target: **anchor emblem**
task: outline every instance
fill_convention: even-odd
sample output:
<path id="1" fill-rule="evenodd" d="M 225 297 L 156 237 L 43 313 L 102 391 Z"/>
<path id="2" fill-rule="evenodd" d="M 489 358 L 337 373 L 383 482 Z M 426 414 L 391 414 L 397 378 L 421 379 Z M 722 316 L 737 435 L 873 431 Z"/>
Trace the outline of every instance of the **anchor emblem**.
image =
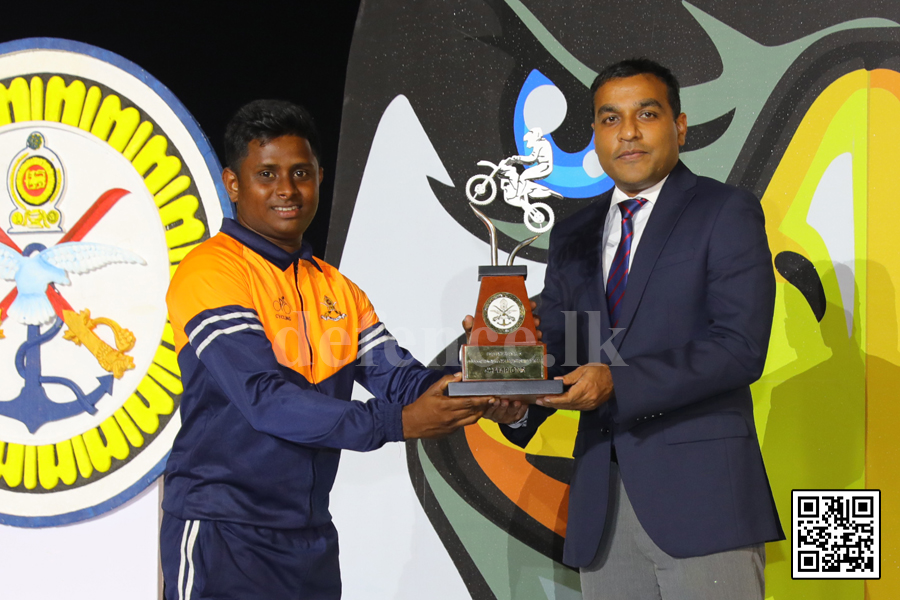
<path id="1" fill-rule="evenodd" d="M 62 319 L 57 318 L 49 330 L 42 334 L 38 325 L 28 325 L 27 339 L 20 347 L 16 354 L 16 370 L 25 383 L 18 396 L 10 401 L 0 403 L 0 414 L 16 419 L 24 423 L 30 433 L 34 433 L 46 423 L 63 419 L 85 412 L 96 414 L 96 403 L 106 394 L 112 394 L 114 376 L 110 375 L 98 377 L 98 386 L 86 395 L 77 384 L 67 378 L 42 375 L 40 347 L 53 339 L 59 332 L 63 324 Z M 43 384 L 53 384 L 65 386 L 74 393 L 76 399 L 65 404 L 51 401 L 43 388 Z"/>
<path id="2" fill-rule="evenodd" d="M 23 251 L 0 229 L 0 278 L 15 281 L 16 287 L 0 303 L 0 325 L 8 316 L 27 326 L 27 338 L 15 355 L 15 367 L 24 384 L 18 396 L 10 401 L 0 402 L 0 414 L 21 421 L 32 434 L 46 423 L 71 417 L 84 412 L 96 414 L 96 404 L 103 396 L 112 394 L 114 379 L 121 378 L 126 370 L 135 368 L 133 359 L 125 353 L 135 346 L 134 335 L 110 319 L 92 318 L 88 309 L 77 313 L 57 290 L 55 284 L 70 285 L 69 273 L 87 273 L 113 263 L 146 264 L 141 257 L 127 250 L 108 245 L 80 241 L 127 191 L 114 188 L 103 194 L 72 228 L 55 246 L 48 248 L 38 243 L 31 243 Z M 69 326 L 63 338 L 86 348 L 94 355 L 101 367 L 112 374 L 98 377 L 98 386 L 87 394 L 74 382 L 63 377 L 43 375 L 40 348 L 57 337 L 64 323 Z M 63 403 L 49 399 L 43 385 L 62 385 L 74 394 L 74 400 Z M 114 331 L 116 348 L 112 348 L 97 336 L 94 330 L 101 323 Z M 49 328 L 42 332 L 41 327 L 49 324 Z"/>

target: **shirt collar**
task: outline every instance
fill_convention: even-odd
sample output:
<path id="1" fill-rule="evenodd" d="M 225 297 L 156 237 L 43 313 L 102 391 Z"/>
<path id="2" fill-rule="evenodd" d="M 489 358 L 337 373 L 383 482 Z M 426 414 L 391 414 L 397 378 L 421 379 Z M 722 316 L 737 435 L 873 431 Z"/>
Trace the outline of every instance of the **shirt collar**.
<path id="1" fill-rule="evenodd" d="M 222 224 L 221 231 L 249 248 L 276 266 L 283 271 L 299 260 L 305 260 L 312 263 L 321 273 L 322 269 L 312 254 L 312 247 L 306 240 L 302 240 L 300 249 L 293 253 L 289 253 L 231 218 L 224 218 Z"/>
<path id="2" fill-rule="evenodd" d="M 645 198 L 649 204 L 655 204 L 661 190 L 669 175 L 665 177 L 656 184 L 634 196 L 630 196 L 615 186 L 611 200 L 611 205 L 615 205 L 627 199 L 637 197 Z"/>

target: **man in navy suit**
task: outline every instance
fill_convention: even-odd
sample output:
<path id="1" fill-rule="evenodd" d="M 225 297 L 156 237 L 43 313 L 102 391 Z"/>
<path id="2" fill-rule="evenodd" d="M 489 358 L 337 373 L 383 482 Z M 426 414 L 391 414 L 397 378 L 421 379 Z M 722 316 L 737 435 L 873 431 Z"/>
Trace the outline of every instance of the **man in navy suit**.
<path id="1" fill-rule="evenodd" d="M 601 165 L 616 187 L 553 229 L 541 309 L 543 337 L 555 362 L 550 372 L 570 386 L 563 395 L 543 398 L 519 421 L 502 429 L 509 439 L 524 446 L 541 423 L 556 409 L 582 410 L 575 445 L 564 562 L 580 568 L 584 599 L 743 600 L 764 598 L 764 542 L 783 538 L 756 436 L 749 385 L 762 374 L 773 316 L 775 284 L 760 202 L 748 192 L 692 173 L 678 158 L 687 132 L 686 114 L 681 113 L 678 82 L 669 70 L 647 59 L 633 59 L 604 68 L 592 85 L 595 148 Z M 525 414 L 513 406 L 491 413 L 494 419 L 511 422 Z"/>

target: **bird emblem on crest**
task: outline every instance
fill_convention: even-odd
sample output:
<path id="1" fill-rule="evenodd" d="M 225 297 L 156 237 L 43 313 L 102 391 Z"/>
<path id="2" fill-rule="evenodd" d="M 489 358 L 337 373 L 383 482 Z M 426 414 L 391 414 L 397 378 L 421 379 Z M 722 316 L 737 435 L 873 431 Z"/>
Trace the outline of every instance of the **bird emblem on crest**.
<path id="1" fill-rule="evenodd" d="M 147 264 L 141 257 L 127 250 L 108 245 L 84 242 L 67 242 L 48 248 L 36 242 L 27 246 L 21 254 L 0 244 L 0 278 L 15 282 L 18 293 L 8 310 L 8 316 L 25 325 L 40 325 L 50 323 L 57 317 L 47 295 L 48 286 L 52 284 L 70 285 L 69 273 L 84 274 L 114 263 Z"/>

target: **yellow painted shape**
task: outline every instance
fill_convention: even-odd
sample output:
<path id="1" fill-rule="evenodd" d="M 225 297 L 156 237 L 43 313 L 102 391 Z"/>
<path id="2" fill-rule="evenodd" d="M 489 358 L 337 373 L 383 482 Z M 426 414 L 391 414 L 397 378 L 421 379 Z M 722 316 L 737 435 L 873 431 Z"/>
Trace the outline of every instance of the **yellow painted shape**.
<path id="1" fill-rule="evenodd" d="M 547 419 L 526 447 L 525 452 L 532 454 L 545 456 L 572 457 L 573 448 L 579 420 L 572 418 L 572 411 L 558 411 Z"/>
<path id="2" fill-rule="evenodd" d="M 171 325 L 170 321 L 167 320 L 162 333 L 162 341 L 171 346 L 174 347 L 175 344 L 174 339 L 174 331 Z M 180 370 L 176 371 L 174 370 L 172 371 L 176 373 L 180 373 Z"/>
<path id="3" fill-rule="evenodd" d="M 171 414 L 174 409 L 174 402 L 172 398 L 157 381 L 147 376 L 138 386 L 137 391 L 140 395 L 132 394 L 124 404 L 124 408 L 140 429 L 145 433 L 152 434 L 156 432 L 159 426 L 159 416 Z"/>
<path id="4" fill-rule="evenodd" d="M 790 537 L 791 493 L 792 489 L 852 489 L 862 487 L 865 465 L 865 366 L 866 278 L 868 73 L 857 70 L 832 83 L 807 110 L 762 199 L 773 256 L 785 251 L 797 252 L 813 262 L 824 287 L 827 305 L 823 320 L 817 322 L 806 300 L 798 290 L 777 275 L 776 313 L 766 367 L 762 379 L 753 386 L 756 419 L 769 476 L 783 528 Z M 856 286 L 853 306 L 844 306 L 833 261 L 848 257 L 831 257 L 822 237 L 807 221 L 814 194 L 825 172 L 837 157 L 848 154 L 852 157 L 853 210 L 854 222 L 840 224 L 853 229 Z M 768 544 L 766 578 L 768 595 L 777 600 L 862 600 L 863 581 L 835 580 L 791 580 L 790 541 Z M 848 336 L 845 310 L 853 310 L 852 335 Z"/>
<path id="5" fill-rule="evenodd" d="M 93 473 L 94 469 L 92 464 L 82 435 L 78 435 L 70 439 L 72 444 L 78 470 L 79 474 L 84 478 L 90 477 Z"/>
<path id="6" fill-rule="evenodd" d="M 900 315 L 896 289 L 900 281 L 900 255 L 897 242 L 900 232 L 900 203 L 897 192 L 897 167 L 900 159 L 900 74 L 884 69 L 871 72 L 871 90 L 869 102 L 869 193 L 867 299 L 869 325 L 866 348 L 867 386 L 866 489 L 881 489 L 881 580 L 866 581 L 866 600 L 893 600 L 900 597 L 900 467 L 900 403 L 897 398 L 900 387 L 900 348 L 898 344 L 898 326 Z"/>
<path id="7" fill-rule="evenodd" d="M 183 384 L 180 377 L 174 375 L 154 363 L 148 368 L 148 375 L 161 385 L 170 393 L 176 395 L 183 393 Z"/>
<path id="8" fill-rule="evenodd" d="M 140 123 L 140 113 L 133 107 L 122 108 L 120 97 L 110 93 L 102 102 L 95 120 L 90 130 L 93 135 L 108 142 L 116 151 L 123 152 L 127 144 L 132 138 Z"/>
<path id="9" fill-rule="evenodd" d="M 153 131 L 153 124 L 147 121 L 143 121 L 123 151 L 123 156 L 129 160 L 133 160 L 138 153 L 150 137 Z"/>
<path id="10" fill-rule="evenodd" d="M 174 198 L 185 191 L 190 187 L 191 182 L 190 178 L 184 175 L 181 175 L 162 188 L 154 197 L 157 207 L 161 207 Z"/>
<path id="11" fill-rule="evenodd" d="M 145 183 L 150 193 L 154 195 L 175 178 L 180 171 L 182 166 L 181 162 L 177 157 L 167 155 L 168 141 L 166 137 L 161 135 L 156 135 L 151 138 L 134 158 L 132 163 L 138 173 L 145 178 Z"/>
<path id="12" fill-rule="evenodd" d="M 37 76 L 31 78 L 30 87 L 31 113 L 30 119 L 35 120 L 39 120 L 43 118 L 44 110 L 43 100 L 44 96 L 43 91 L 43 80 Z M 16 120 L 20 120 L 17 115 Z"/>
<path id="13" fill-rule="evenodd" d="M 767 221 L 767 232 L 773 256 L 785 251 L 795 252 L 811 260 L 821 274 L 832 270 L 831 259 L 819 234 L 806 222 L 814 192 L 825 171 L 836 157 L 854 150 L 854 185 L 858 210 L 865 196 L 865 146 L 865 90 L 858 89 L 867 82 L 864 71 L 846 76 L 825 90 L 808 111 L 791 142 L 762 199 Z M 753 386 L 757 426 L 761 441 L 765 435 L 769 406 L 768 393 L 784 379 L 824 361 L 832 353 L 814 336 L 802 335 L 788 341 L 788 305 L 782 290 L 791 286 L 776 272 L 778 288 L 772 334 L 763 378 Z M 864 250 L 864 213 L 856 218 L 857 255 Z M 826 299 L 841 302 L 836 278 L 832 277 L 825 285 Z M 811 313 L 804 299 L 800 295 L 792 304 L 790 313 L 799 317 L 804 310 Z M 838 306 L 832 313 L 843 310 Z"/>
<path id="14" fill-rule="evenodd" d="M 72 126 L 78 126 L 87 94 L 86 85 L 80 80 L 74 80 L 67 87 L 62 77 L 54 76 L 48 81 L 46 93 L 46 101 L 44 109 L 44 120 L 59 122 Z"/>
<path id="15" fill-rule="evenodd" d="M 93 466 L 97 471 L 106 472 L 110 469 L 113 457 L 122 461 L 129 456 L 130 449 L 122 430 L 113 416 L 111 416 L 101 423 L 100 427 L 89 430 L 81 434 Z M 101 430 L 103 435 L 101 439 Z"/>
<path id="16" fill-rule="evenodd" d="M 86 132 L 90 132 L 91 126 L 99 108 L 102 97 L 102 91 L 96 86 L 91 86 L 87 93 L 84 103 L 84 107 L 80 117 L 78 127 Z"/>
<path id="17" fill-rule="evenodd" d="M 160 208 L 159 212 L 161 220 L 165 229 L 166 243 L 169 248 L 175 248 L 188 243 L 197 242 L 207 230 L 200 220 L 195 217 L 200 205 L 199 201 L 194 195 L 184 195 Z"/>
<path id="18" fill-rule="evenodd" d="M 69 485 L 73 484 L 78 476 L 72 444 L 68 439 L 59 443 L 41 446 L 37 447 L 38 468 L 39 482 L 43 488 L 49 490 L 55 488 L 60 480 Z"/>
<path id="19" fill-rule="evenodd" d="M 18 121 L 30 120 L 31 116 L 31 96 L 29 85 L 24 78 L 18 77 L 11 81 L 8 88 L 0 83 L 0 126 L 11 124 L 13 120 Z"/>
<path id="20" fill-rule="evenodd" d="M 153 359 L 154 363 L 164 368 L 171 373 L 179 377 L 179 383 L 174 383 L 169 389 L 179 395 L 183 390 L 180 381 L 180 369 L 178 365 L 176 352 L 160 344 Z"/>
<path id="21" fill-rule="evenodd" d="M 37 454 L 36 447 L 25 445 L 24 464 L 24 471 L 23 482 L 26 489 L 32 490 L 37 487 Z"/>
<path id="22" fill-rule="evenodd" d="M 500 431 L 498 424 L 486 419 L 481 419 L 478 424 L 492 439 L 505 446 L 536 455 L 572 458 L 572 453 L 578 422 L 577 415 L 572 411 L 557 411 L 543 424 L 524 450 L 506 439 Z"/>
<path id="23" fill-rule="evenodd" d="M 22 483 L 24 471 L 25 447 L 20 444 L 8 443 L 0 441 L 0 476 L 10 488 L 14 488 L 18 486 Z"/>
<path id="24" fill-rule="evenodd" d="M 115 411 L 114 416 L 115 419 L 129 443 L 134 447 L 141 447 L 144 442 L 144 438 L 140 431 L 124 409 L 120 408 Z"/>

